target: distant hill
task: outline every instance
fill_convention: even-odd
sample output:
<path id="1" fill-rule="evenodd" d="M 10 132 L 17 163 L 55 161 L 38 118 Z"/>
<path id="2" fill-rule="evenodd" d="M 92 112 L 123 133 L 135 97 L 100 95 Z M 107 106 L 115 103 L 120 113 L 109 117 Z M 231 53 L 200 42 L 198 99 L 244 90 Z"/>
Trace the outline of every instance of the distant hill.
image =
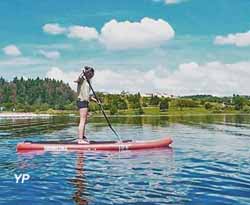
<path id="1" fill-rule="evenodd" d="M 229 103 L 231 102 L 233 97 L 229 96 L 225 97 L 221 97 L 210 95 L 190 95 L 188 96 L 183 96 L 180 98 L 188 98 L 194 100 L 201 100 L 211 102 L 220 102 L 220 103 L 224 102 Z"/>
<path id="2" fill-rule="evenodd" d="M 0 77 L 0 107 L 7 109 L 15 109 L 27 111 L 33 111 L 37 108 L 46 110 L 50 108 L 55 109 L 66 109 L 72 107 L 75 100 L 76 96 L 75 92 L 71 89 L 69 85 L 64 83 L 63 81 L 59 81 L 52 79 L 47 78 L 43 79 L 38 78 L 34 79 L 29 79 L 19 78 L 15 77 L 12 81 L 6 81 L 4 78 Z"/>
<path id="3" fill-rule="evenodd" d="M 134 94 L 123 92 L 119 94 L 110 94 L 99 92 L 97 92 L 98 97 L 102 103 L 105 110 L 109 111 L 110 114 L 155 114 L 165 112 L 175 114 L 181 112 L 192 113 L 223 113 L 240 111 L 238 112 L 250 113 L 250 100 L 249 96 L 232 95 L 234 96 L 221 97 L 209 95 L 196 95 L 184 96 L 176 98 L 167 97 L 155 95 L 143 96 L 139 93 Z M 36 112 L 44 111 L 45 112 L 52 113 L 56 110 L 62 113 L 61 110 L 71 111 L 76 110 L 76 93 L 71 89 L 69 85 L 63 82 L 48 78 L 42 79 L 38 78 L 34 79 L 15 78 L 11 81 L 6 81 L 4 78 L 0 77 L 0 111 Z M 90 104 L 90 109 L 92 112 L 99 111 L 99 107 L 96 103 L 92 102 Z"/>

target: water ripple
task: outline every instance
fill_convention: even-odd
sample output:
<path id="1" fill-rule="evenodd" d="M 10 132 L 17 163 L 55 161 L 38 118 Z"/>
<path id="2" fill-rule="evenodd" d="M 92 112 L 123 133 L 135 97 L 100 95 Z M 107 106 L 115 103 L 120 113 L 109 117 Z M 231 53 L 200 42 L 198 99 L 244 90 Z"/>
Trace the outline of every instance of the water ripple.
<path id="1" fill-rule="evenodd" d="M 24 138 L 28 140 L 58 140 L 62 139 L 67 140 L 74 139 L 77 133 L 76 119 L 67 119 L 63 118 L 46 120 L 42 119 L 20 120 L 13 121 L 9 120 L 0 122 L 0 152 L 1 156 L 0 165 L 0 204 L 134 204 L 164 205 L 169 204 L 250 204 L 250 186 L 250 149 L 249 145 L 250 127 L 250 116 L 240 117 L 203 117 L 192 118 L 188 117 L 176 118 L 153 118 L 152 122 L 148 119 L 140 119 L 136 122 L 137 118 L 129 119 L 123 118 L 115 127 L 125 139 L 150 139 L 162 136 L 171 135 L 174 140 L 173 149 L 159 149 L 143 151 L 106 152 L 60 153 L 41 153 L 19 154 L 15 153 L 15 145 Z M 101 118 L 88 125 L 87 131 L 91 139 L 96 140 L 116 139 Z M 16 184 L 14 174 L 26 173 L 30 174 L 30 180 L 22 184 Z"/>

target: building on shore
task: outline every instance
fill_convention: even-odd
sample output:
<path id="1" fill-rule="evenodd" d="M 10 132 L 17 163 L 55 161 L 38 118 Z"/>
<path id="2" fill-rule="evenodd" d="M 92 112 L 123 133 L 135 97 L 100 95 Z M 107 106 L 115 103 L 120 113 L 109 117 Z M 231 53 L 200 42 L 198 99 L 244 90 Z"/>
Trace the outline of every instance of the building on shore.
<path id="1" fill-rule="evenodd" d="M 175 96 L 171 94 L 169 94 L 165 92 L 154 92 L 152 93 L 142 93 L 141 96 L 144 97 L 148 97 L 155 96 L 160 97 L 171 98 L 175 98 Z"/>

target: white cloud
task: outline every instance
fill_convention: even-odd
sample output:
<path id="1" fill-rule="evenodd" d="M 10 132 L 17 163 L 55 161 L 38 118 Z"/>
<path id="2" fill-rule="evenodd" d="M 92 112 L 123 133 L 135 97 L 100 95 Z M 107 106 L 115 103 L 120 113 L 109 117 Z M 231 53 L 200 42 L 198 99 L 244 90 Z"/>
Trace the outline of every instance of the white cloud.
<path id="1" fill-rule="evenodd" d="M 9 45 L 5 47 L 4 46 L 3 50 L 6 55 L 13 56 L 17 56 L 21 55 L 21 52 L 17 46 L 13 45 Z"/>
<path id="2" fill-rule="evenodd" d="M 60 26 L 60 25 L 56 23 L 54 24 L 45 24 L 43 27 L 43 31 L 50 34 L 55 35 L 57 35 L 62 34 L 66 32 L 66 28 Z"/>
<path id="3" fill-rule="evenodd" d="M 95 28 L 88 27 L 84 26 L 72 26 L 68 28 L 68 32 L 67 36 L 70 38 L 77 38 L 83 40 L 88 40 L 97 39 L 98 37 L 98 33 Z"/>
<path id="4" fill-rule="evenodd" d="M 224 45 L 229 44 L 234 45 L 239 47 L 250 46 L 250 31 L 243 33 L 228 34 L 227 36 L 216 36 L 214 43 L 218 45 Z"/>
<path id="5" fill-rule="evenodd" d="M 50 51 L 40 50 L 39 53 L 43 56 L 49 59 L 58 59 L 60 56 L 60 52 L 56 51 Z"/>
<path id="6" fill-rule="evenodd" d="M 54 35 L 65 34 L 66 36 L 70 38 L 74 38 L 83 40 L 87 40 L 98 39 L 98 33 L 95 28 L 85 26 L 73 25 L 75 26 L 66 27 L 62 27 L 58 24 L 45 24 L 43 27 L 43 31 L 50 34 Z"/>
<path id="7" fill-rule="evenodd" d="M 182 64 L 174 71 L 170 72 L 168 69 L 160 67 L 146 72 L 139 71 L 137 70 L 116 72 L 108 69 L 102 70 L 96 70 L 96 74 L 93 81 L 94 87 L 98 90 L 102 91 L 117 92 L 124 90 L 132 92 L 153 92 L 157 91 L 168 92 L 169 94 L 180 95 L 202 94 L 225 95 L 231 95 L 235 93 L 242 94 L 250 94 L 250 88 L 248 84 L 250 76 L 250 62 L 240 62 L 232 64 L 226 64 L 218 62 L 212 62 L 202 65 L 192 62 L 190 63 Z M 71 87 L 74 85 L 73 81 L 78 75 L 78 73 L 74 72 L 65 73 L 58 68 L 57 69 L 53 68 L 48 72 L 47 76 L 70 83 Z"/>
<path id="8" fill-rule="evenodd" d="M 119 22 L 115 20 L 112 20 L 108 22 L 102 27 L 100 37 L 100 42 L 104 44 L 108 49 L 118 50 L 122 50 L 134 48 L 142 48 L 149 47 L 158 46 L 174 37 L 175 33 L 172 27 L 165 21 L 161 19 L 156 20 L 146 17 L 139 22 L 128 22 L 130 21 Z"/>
<path id="9" fill-rule="evenodd" d="M 163 88 L 167 88 L 175 91 L 175 93 L 182 94 L 202 94 L 200 93 L 219 95 L 231 95 L 234 93 L 239 93 L 246 94 L 250 92 L 247 82 L 250 76 L 250 70 L 247 68 L 250 66 L 250 62 L 241 62 L 233 64 L 225 64 L 218 62 L 212 62 L 202 65 L 192 62 L 193 63 L 181 64 L 178 69 L 165 78 L 158 81 L 158 87 Z"/>
<path id="10" fill-rule="evenodd" d="M 74 72 L 64 72 L 60 69 L 57 67 L 53 67 L 47 72 L 46 77 L 51 78 L 58 80 L 61 80 L 70 85 L 72 89 L 76 90 L 76 83 L 73 82 L 77 79 L 77 78 L 79 74 L 80 73 Z"/>
<path id="11" fill-rule="evenodd" d="M 142 87 L 144 87 L 144 89 L 149 89 L 153 88 L 151 83 L 145 84 L 145 80 L 149 80 L 149 83 L 153 76 L 149 75 L 153 72 L 151 71 L 150 71 L 142 75 L 142 72 L 138 71 L 135 71 L 131 73 L 129 72 L 124 72 L 118 73 L 111 70 L 106 69 L 104 70 L 96 70 L 94 80 L 93 78 L 94 87 L 98 89 L 98 90 L 105 91 L 118 92 L 123 90 L 136 91 Z M 79 75 L 80 71 L 79 69 L 79 72 L 70 71 L 72 72 L 65 72 L 60 69 L 60 68 L 57 67 L 53 67 L 47 72 L 46 76 L 50 78 L 53 78 L 57 80 L 62 80 L 67 83 L 74 89 L 76 89 L 76 84 L 72 81 L 76 80 Z M 139 77 L 142 76 L 144 77 Z"/>
<path id="12" fill-rule="evenodd" d="M 69 38 L 75 38 L 83 40 L 89 40 L 98 39 L 107 49 L 116 50 L 121 50 L 152 47 L 159 46 L 174 37 L 175 33 L 172 27 L 165 21 L 161 19 L 156 20 L 146 17 L 139 22 L 128 22 L 130 21 L 119 22 L 113 19 L 105 24 L 102 28 L 100 34 L 98 32 L 95 28 L 91 27 L 77 25 L 68 27 L 62 27 L 58 24 L 47 24 L 43 26 L 43 30 L 48 33 L 56 35 L 59 34 L 65 34 Z"/>
<path id="13" fill-rule="evenodd" d="M 8 66 L 18 66 L 16 67 L 20 66 L 33 65 L 37 65 L 42 64 L 42 62 L 36 59 L 29 58 L 25 57 L 15 57 L 17 58 L 13 58 L 5 60 L 0 61 L 0 67 L 5 66 L 5 67 Z"/>

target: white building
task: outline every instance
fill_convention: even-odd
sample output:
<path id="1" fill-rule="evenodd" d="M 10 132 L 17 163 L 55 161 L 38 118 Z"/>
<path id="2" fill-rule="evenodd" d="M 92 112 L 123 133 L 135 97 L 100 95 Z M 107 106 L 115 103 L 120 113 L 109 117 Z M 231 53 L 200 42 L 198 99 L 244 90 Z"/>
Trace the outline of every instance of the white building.
<path id="1" fill-rule="evenodd" d="M 160 97 L 173 98 L 175 98 L 175 96 L 167 93 L 165 92 L 156 92 L 152 93 L 144 93 L 140 95 L 143 97 L 151 97 L 152 95 Z"/>

